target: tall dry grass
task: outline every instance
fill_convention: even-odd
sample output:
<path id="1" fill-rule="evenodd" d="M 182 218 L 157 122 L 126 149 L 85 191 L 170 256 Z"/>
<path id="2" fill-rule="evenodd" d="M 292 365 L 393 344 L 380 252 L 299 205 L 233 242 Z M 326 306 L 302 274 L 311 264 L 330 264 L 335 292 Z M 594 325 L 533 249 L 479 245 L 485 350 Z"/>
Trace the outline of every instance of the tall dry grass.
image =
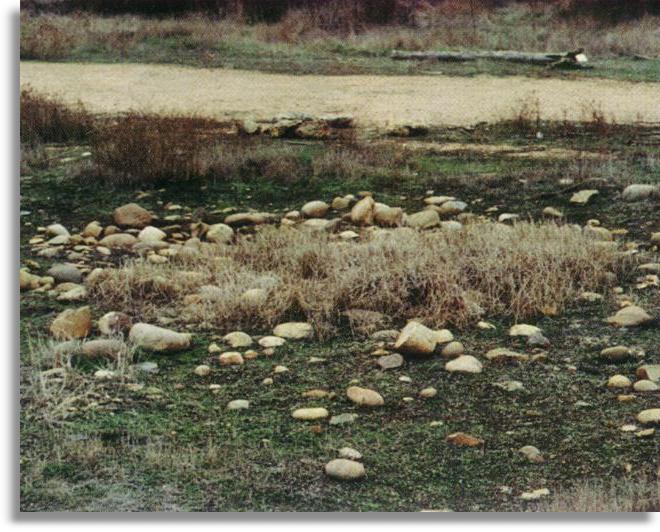
<path id="1" fill-rule="evenodd" d="M 487 223 L 467 226 L 461 231 L 420 233 L 410 229 L 400 229 L 356 243 L 338 241 L 325 234 L 311 234 L 295 229 L 267 228 L 252 237 L 243 237 L 233 246 L 203 246 L 198 253 L 184 253 L 176 263 L 160 266 L 137 260 L 116 269 L 109 269 L 93 279 L 90 288 L 92 296 L 112 309 L 130 312 L 142 319 L 153 320 L 166 308 L 181 319 L 203 327 L 230 329 L 238 327 L 265 328 L 285 319 L 303 319 L 313 323 L 320 335 L 328 335 L 341 323 L 343 311 L 354 309 L 376 311 L 400 320 L 418 317 L 434 327 L 448 324 L 463 326 L 485 314 L 509 316 L 516 320 L 539 314 L 548 307 L 562 308 L 580 290 L 601 290 L 611 282 L 609 272 L 617 269 L 617 256 L 611 248 L 602 247 L 582 236 L 579 230 L 568 226 L 521 223 L 513 227 Z M 244 297 L 249 289 L 262 289 L 263 300 Z"/>

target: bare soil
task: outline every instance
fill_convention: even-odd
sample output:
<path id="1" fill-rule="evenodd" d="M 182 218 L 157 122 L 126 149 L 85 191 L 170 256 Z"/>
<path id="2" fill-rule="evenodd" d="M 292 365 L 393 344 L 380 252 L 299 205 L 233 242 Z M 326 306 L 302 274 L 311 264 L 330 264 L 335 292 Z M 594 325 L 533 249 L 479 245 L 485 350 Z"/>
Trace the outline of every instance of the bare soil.
<path id="1" fill-rule="evenodd" d="M 317 115 L 332 113 L 352 114 L 360 126 L 381 128 L 393 125 L 419 123 L 430 125 L 468 126 L 483 121 L 492 122 L 515 115 L 525 104 L 538 109 L 543 119 L 589 120 L 593 108 L 599 110 L 607 119 L 620 123 L 660 123 L 660 83 L 605 80 L 569 80 L 516 77 L 497 78 L 489 76 L 463 77 L 440 76 L 299 76 L 225 69 L 210 69 L 148 64 L 113 64 L 21 62 L 21 85 L 29 85 L 40 92 L 56 95 L 70 103 L 81 102 L 95 113 L 114 113 L 132 110 L 147 112 L 170 112 L 219 118 L 236 117 L 271 118 L 279 113 L 302 112 Z"/>

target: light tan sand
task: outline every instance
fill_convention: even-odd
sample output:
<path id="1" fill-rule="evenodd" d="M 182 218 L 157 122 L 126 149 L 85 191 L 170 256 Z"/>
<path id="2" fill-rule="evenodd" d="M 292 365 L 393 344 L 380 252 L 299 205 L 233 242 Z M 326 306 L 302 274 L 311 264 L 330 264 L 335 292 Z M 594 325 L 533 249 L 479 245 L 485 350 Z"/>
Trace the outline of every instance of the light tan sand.
<path id="1" fill-rule="evenodd" d="M 479 76 L 475 77 L 423 76 L 297 76 L 224 69 L 211 69 L 147 64 L 94 64 L 21 62 L 21 85 L 30 85 L 37 91 L 57 95 L 71 104 L 81 100 L 92 112 L 111 113 L 132 110 L 194 114 L 217 118 L 236 117 L 271 118 L 278 113 L 301 112 L 317 115 L 332 113 L 351 114 L 361 126 L 382 128 L 389 125 L 419 123 L 430 125 L 468 126 L 483 121 L 491 122 L 511 116 L 526 101 L 537 101 L 543 118 L 579 120 L 585 118 L 585 109 L 598 108 L 609 118 L 619 123 L 647 122 L 660 123 L 660 83 L 638 83 L 599 79 L 572 80 Z"/>

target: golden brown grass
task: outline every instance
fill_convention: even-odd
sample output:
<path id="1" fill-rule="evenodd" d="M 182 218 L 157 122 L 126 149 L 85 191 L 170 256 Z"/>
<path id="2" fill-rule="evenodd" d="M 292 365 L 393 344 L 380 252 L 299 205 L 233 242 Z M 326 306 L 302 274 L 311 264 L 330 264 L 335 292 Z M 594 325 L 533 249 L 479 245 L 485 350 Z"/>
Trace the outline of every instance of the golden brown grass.
<path id="1" fill-rule="evenodd" d="M 20 137 L 22 142 L 35 145 L 44 142 L 64 142 L 85 140 L 91 132 L 93 125 L 92 115 L 87 112 L 82 105 L 72 107 L 64 104 L 56 99 L 37 94 L 28 87 L 20 91 Z"/>
<path id="2" fill-rule="evenodd" d="M 583 237 L 578 228 L 563 226 L 522 223 L 510 228 L 499 224 L 485 223 L 466 226 L 461 232 L 419 232 L 409 229 L 400 229 L 386 235 L 381 233 L 358 243 L 337 241 L 327 234 L 312 234 L 296 229 L 267 228 L 252 237 L 244 236 L 231 246 L 201 246 L 199 253 L 187 252 L 174 264 L 156 266 L 137 260 L 94 277 L 90 287 L 92 296 L 112 309 L 130 312 L 143 319 L 154 320 L 167 308 L 181 319 L 203 328 L 265 328 L 285 319 L 302 319 L 312 322 L 322 337 L 342 323 L 342 312 L 351 309 L 375 311 L 400 320 L 418 318 L 434 326 L 449 324 L 464 326 L 484 314 L 509 316 L 517 320 L 539 314 L 549 307 L 560 309 L 580 290 L 601 290 L 610 283 L 608 273 L 617 267 L 616 253 Z M 264 289 L 264 301 L 244 298 L 245 290 Z"/>
<path id="3" fill-rule="evenodd" d="M 546 502 L 541 505 L 535 510 L 545 512 L 655 512 L 660 511 L 660 478 L 633 477 L 607 482 L 600 480 L 584 481 L 558 493 Z"/>

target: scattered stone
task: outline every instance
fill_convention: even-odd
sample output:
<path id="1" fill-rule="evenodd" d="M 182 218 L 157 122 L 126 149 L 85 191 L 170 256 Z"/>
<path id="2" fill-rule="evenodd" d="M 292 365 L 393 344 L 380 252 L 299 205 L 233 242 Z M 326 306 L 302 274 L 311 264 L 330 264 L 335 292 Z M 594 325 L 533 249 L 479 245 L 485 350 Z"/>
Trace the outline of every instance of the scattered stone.
<path id="1" fill-rule="evenodd" d="M 542 463 L 545 461 L 539 449 L 535 446 L 527 445 L 519 449 L 519 452 L 529 461 L 535 463 Z"/>
<path id="2" fill-rule="evenodd" d="M 325 468 L 325 472 L 329 477 L 340 480 L 356 480 L 365 477 L 365 469 L 362 463 L 347 459 L 339 458 L 340 459 L 335 459 L 326 464 Z"/>
<path id="3" fill-rule="evenodd" d="M 244 364 L 244 360 L 242 355 L 238 352 L 225 352 L 218 356 L 218 360 L 221 365 L 240 365 Z"/>
<path id="4" fill-rule="evenodd" d="M 132 325 L 131 319 L 127 314 L 117 311 L 111 311 L 102 316 L 98 321 L 98 328 L 101 333 L 108 336 L 117 335 L 122 335 L 128 332 Z"/>
<path id="5" fill-rule="evenodd" d="M 240 410 L 249 409 L 250 405 L 250 401 L 242 399 L 236 399 L 238 400 L 233 400 L 228 403 L 227 406 L 227 410 Z"/>
<path id="6" fill-rule="evenodd" d="M 620 346 L 616 346 L 603 349 L 600 353 L 600 358 L 604 360 L 612 362 L 616 362 L 623 361 L 629 359 L 632 355 L 632 351 L 628 347 L 619 345 Z"/>
<path id="7" fill-rule="evenodd" d="M 438 226 L 440 223 L 440 217 L 437 211 L 433 209 L 425 209 L 425 210 L 406 216 L 405 220 L 405 224 L 409 227 L 416 229 L 427 229 Z"/>
<path id="8" fill-rule="evenodd" d="M 115 359 L 119 358 L 120 354 L 126 351 L 127 347 L 123 341 L 114 339 L 97 339 L 95 340 L 86 341 L 82 346 L 82 353 L 89 358 L 106 358 Z"/>
<path id="9" fill-rule="evenodd" d="M 525 390 L 522 382 L 514 380 L 505 380 L 503 381 L 493 383 L 493 386 L 497 387 L 509 393 Z"/>
<path id="10" fill-rule="evenodd" d="M 384 399 L 379 393 L 373 390 L 356 386 L 352 386 L 347 389 L 347 397 L 354 403 L 361 406 L 367 406 L 372 407 L 384 405 Z"/>
<path id="11" fill-rule="evenodd" d="M 339 450 L 339 457 L 357 461 L 362 459 L 362 454 L 358 451 L 352 448 L 348 447 L 344 447 Z"/>
<path id="12" fill-rule="evenodd" d="M 653 320 L 653 317 L 640 307 L 639 306 L 631 305 L 620 310 L 615 314 L 607 318 L 606 320 L 609 324 L 620 327 L 628 327 L 641 325 Z"/>
<path id="13" fill-rule="evenodd" d="M 655 392 L 660 390 L 660 386 L 654 382 L 650 380 L 639 380 L 633 384 L 633 389 L 638 392 Z"/>
<path id="14" fill-rule="evenodd" d="M 428 387 L 423 389 L 419 392 L 419 396 L 423 398 L 431 398 L 436 396 L 438 392 L 436 391 L 438 390 L 433 387 Z"/>
<path id="15" fill-rule="evenodd" d="M 649 380 L 656 382 L 660 382 L 660 364 L 647 364 L 640 366 L 636 371 L 637 378 Z"/>
<path id="16" fill-rule="evenodd" d="M 70 233 L 63 225 L 56 223 L 57 224 L 52 224 L 46 227 L 46 231 L 48 235 L 55 236 L 64 236 L 69 237 Z"/>
<path id="17" fill-rule="evenodd" d="M 206 233 L 206 239 L 210 242 L 218 244 L 226 244 L 231 242 L 233 238 L 234 234 L 234 230 L 228 225 L 223 223 L 217 223 L 219 224 L 214 224 L 209 227 Z"/>
<path id="18" fill-rule="evenodd" d="M 640 423 L 645 424 L 655 424 L 660 423 L 660 408 L 652 408 L 650 409 L 644 410 L 637 415 L 637 419 Z"/>
<path id="19" fill-rule="evenodd" d="M 622 193 L 622 199 L 626 201 L 637 201 L 646 199 L 660 194 L 660 187 L 649 184 L 632 184 L 625 188 Z"/>
<path id="20" fill-rule="evenodd" d="M 651 428 L 647 429 L 641 430 L 635 433 L 635 436 L 640 438 L 645 437 L 651 437 L 655 434 L 655 430 L 654 428 Z"/>
<path id="21" fill-rule="evenodd" d="M 69 282 L 79 284 L 82 280 L 82 274 L 75 265 L 63 263 L 65 264 L 55 264 L 47 270 L 46 274 L 54 279 L 59 283 Z"/>
<path id="22" fill-rule="evenodd" d="M 529 492 L 525 492 L 520 495 L 520 499 L 527 501 L 534 501 L 539 499 L 550 494 L 549 490 L 546 488 L 540 488 L 542 489 L 537 489 Z"/>
<path id="23" fill-rule="evenodd" d="M 382 356 L 377 359 L 377 363 L 383 370 L 394 369 L 401 367 L 403 365 L 404 361 L 403 357 L 400 354 L 396 353 L 390 355 Z"/>
<path id="24" fill-rule="evenodd" d="M 531 347 L 550 347 L 550 342 L 543 334 L 539 333 L 535 333 L 527 336 L 527 345 Z"/>
<path id="25" fill-rule="evenodd" d="M 173 352 L 188 348 L 190 346 L 192 337 L 190 333 L 181 333 L 168 329 L 145 323 L 137 323 L 132 326 L 129 333 L 129 340 L 139 347 L 147 350 L 159 352 Z"/>
<path id="26" fill-rule="evenodd" d="M 446 437 L 447 442 L 453 445 L 459 446 L 478 447 L 483 446 L 484 440 L 462 432 L 457 432 L 451 434 Z"/>
<path id="27" fill-rule="evenodd" d="M 50 326 L 50 331 L 53 336 L 58 339 L 65 340 L 77 339 L 86 337 L 91 331 L 92 326 L 91 315 L 91 311 L 89 306 L 85 306 L 77 309 L 67 309 L 60 313 L 53 321 Z"/>
<path id="28" fill-rule="evenodd" d="M 114 379 L 117 376 L 115 372 L 116 371 L 104 369 L 99 369 L 94 373 L 94 377 L 96 380 L 105 381 Z"/>
<path id="29" fill-rule="evenodd" d="M 300 408 L 293 411 L 292 416 L 295 419 L 308 421 L 309 420 L 314 420 L 327 418 L 329 414 L 328 410 L 324 408 Z"/>
<path id="30" fill-rule="evenodd" d="M 608 379 L 607 386 L 610 388 L 628 388 L 632 385 L 632 381 L 626 376 L 617 374 L 618 375 L 614 375 Z"/>
<path id="31" fill-rule="evenodd" d="M 289 371 L 289 370 L 286 366 L 280 365 L 276 365 L 273 370 L 273 373 L 278 374 L 285 373 Z"/>
<path id="32" fill-rule="evenodd" d="M 631 424 L 627 424 L 622 426 L 621 426 L 619 430 L 622 432 L 634 432 L 638 430 L 638 429 L 637 425 Z"/>
<path id="33" fill-rule="evenodd" d="M 105 237 L 99 242 L 100 245 L 106 247 L 110 249 L 130 249 L 138 242 L 137 238 L 130 234 L 126 233 L 115 233 L 117 234 L 112 234 Z"/>
<path id="34" fill-rule="evenodd" d="M 158 364 L 154 362 L 149 361 L 145 361 L 134 365 L 135 369 L 143 373 L 152 374 L 158 373 L 159 369 Z"/>
<path id="35" fill-rule="evenodd" d="M 273 380 L 272 378 L 268 377 L 269 378 L 264 378 L 262 382 L 263 385 L 272 385 L 274 381 Z"/>
<path id="36" fill-rule="evenodd" d="M 403 216 L 403 209 L 397 207 L 393 207 L 380 203 L 375 203 L 374 208 L 374 221 L 377 225 L 387 227 L 399 226 L 402 224 Z"/>
<path id="37" fill-rule="evenodd" d="M 261 347 L 268 348 L 272 348 L 281 346 L 285 344 L 286 340 L 277 336 L 266 336 L 259 339 L 258 343 Z"/>
<path id="38" fill-rule="evenodd" d="M 600 192 L 597 190 L 592 190 L 586 189 L 588 190 L 582 190 L 578 192 L 574 193 L 570 199 L 570 202 L 576 204 L 581 205 L 585 205 L 591 198 Z"/>
<path id="39" fill-rule="evenodd" d="M 341 414 L 332 416 L 328 423 L 331 425 L 338 425 L 351 424 L 358 418 L 358 414 L 352 413 L 343 413 Z"/>
<path id="40" fill-rule="evenodd" d="M 373 224 L 375 202 L 371 196 L 367 196 L 356 203 L 351 210 L 350 217 L 353 224 L 365 226 Z"/>
<path id="41" fill-rule="evenodd" d="M 252 345 L 253 341 L 251 337 L 247 334 L 241 331 L 235 331 L 228 334 L 223 337 L 223 341 L 228 344 L 233 348 L 247 347 Z"/>
<path id="42" fill-rule="evenodd" d="M 495 361 L 502 361 L 504 360 L 509 361 L 519 361 L 523 362 L 529 360 L 529 355 L 519 353 L 513 350 L 506 348 L 495 348 L 487 352 L 485 356 L 488 360 Z"/>
<path id="43" fill-rule="evenodd" d="M 81 285 L 77 285 L 62 293 L 56 298 L 58 301 L 73 302 L 81 301 L 87 298 L 88 293 L 86 287 Z"/>
<path id="44" fill-rule="evenodd" d="M 484 321 L 480 321 L 477 323 L 477 327 L 483 330 L 495 330 L 496 326 L 488 322 Z"/>
<path id="45" fill-rule="evenodd" d="M 201 377 L 205 377 L 209 375 L 211 372 L 211 368 L 207 365 L 198 365 L 194 370 L 194 374 Z"/>
<path id="46" fill-rule="evenodd" d="M 456 358 L 459 356 L 464 354 L 464 347 L 462 343 L 457 341 L 453 341 L 446 344 L 443 348 L 441 353 L 444 358 Z"/>
<path id="47" fill-rule="evenodd" d="M 542 212 L 546 216 L 547 216 L 555 218 L 561 218 L 564 216 L 562 212 L 555 208 L 551 207 L 545 207 Z"/>
<path id="48" fill-rule="evenodd" d="M 273 335 L 282 338 L 296 340 L 312 338 L 314 332 L 311 324 L 303 322 L 290 322 L 277 325 L 273 330 Z"/>
<path id="49" fill-rule="evenodd" d="M 433 206 L 433 210 L 440 215 L 445 216 L 455 215 L 460 213 L 464 211 L 467 207 L 467 203 L 461 201 L 455 200 L 451 200 L 441 204 L 440 206 Z"/>
<path id="50" fill-rule="evenodd" d="M 330 208 L 328 204 L 322 201 L 310 201 L 305 204 L 301 209 L 303 215 L 308 218 L 322 218 L 326 216 Z"/>
<path id="51" fill-rule="evenodd" d="M 302 395 L 303 397 L 317 399 L 326 398 L 331 394 L 328 391 L 319 389 L 314 389 L 303 392 Z"/>
<path id="52" fill-rule="evenodd" d="M 456 372 L 463 373 L 481 373 L 483 368 L 482 363 L 474 357 L 470 355 L 462 355 L 447 362 L 445 366 L 446 370 L 452 373 Z"/>
<path id="53" fill-rule="evenodd" d="M 138 228 L 142 228 L 150 224 L 153 218 L 150 212 L 135 203 L 130 203 L 117 208 L 113 214 L 114 223 L 120 226 L 125 226 Z"/>
<path id="54" fill-rule="evenodd" d="M 410 321 L 404 328 L 399 335 L 395 343 L 394 348 L 402 353 L 412 355 L 429 355 L 434 352 L 437 342 L 437 337 L 435 331 L 431 330 L 420 323 L 415 321 Z"/>
<path id="55" fill-rule="evenodd" d="M 525 336 L 527 337 L 536 334 L 542 334 L 541 329 L 535 326 L 527 324 L 516 324 L 510 328 L 509 332 L 509 336 Z"/>
<path id="56" fill-rule="evenodd" d="M 138 235 L 138 240 L 145 243 L 158 242 L 162 241 L 167 236 L 165 232 L 155 227 L 151 226 L 147 226 L 140 231 Z"/>

